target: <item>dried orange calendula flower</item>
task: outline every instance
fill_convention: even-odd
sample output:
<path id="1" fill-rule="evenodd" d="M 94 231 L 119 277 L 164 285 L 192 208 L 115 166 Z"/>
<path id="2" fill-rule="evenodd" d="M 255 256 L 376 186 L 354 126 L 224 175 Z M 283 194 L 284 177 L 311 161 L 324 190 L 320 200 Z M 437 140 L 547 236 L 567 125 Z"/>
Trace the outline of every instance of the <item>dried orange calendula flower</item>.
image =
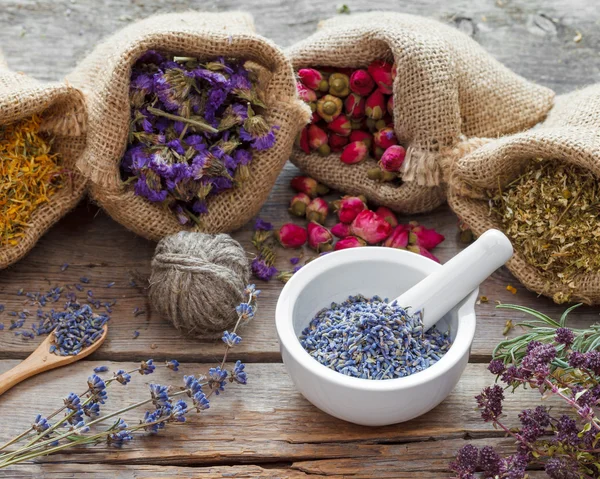
<path id="1" fill-rule="evenodd" d="M 40 132 L 41 118 L 35 114 L 32 118 L 0 126 L 0 246 L 12 246 L 18 244 L 30 222 L 33 213 L 64 185 L 64 172 L 58 155 L 51 153 L 52 140 Z"/>
<path id="2" fill-rule="evenodd" d="M 510 285 L 507 285 L 505 289 L 513 294 L 515 294 L 517 293 L 517 289 L 514 287 Z"/>

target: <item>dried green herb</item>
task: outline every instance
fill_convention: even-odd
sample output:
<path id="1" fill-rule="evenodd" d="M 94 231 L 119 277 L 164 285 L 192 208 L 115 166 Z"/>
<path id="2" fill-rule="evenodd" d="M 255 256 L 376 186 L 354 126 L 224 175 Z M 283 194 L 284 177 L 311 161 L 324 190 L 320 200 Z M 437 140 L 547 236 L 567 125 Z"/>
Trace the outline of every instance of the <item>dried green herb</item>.
<path id="1" fill-rule="evenodd" d="M 598 180 L 592 173 L 576 166 L 557 161 L 534 160 L 519 177 L 495 195 L 490 202 L 492 214 L 499 218 L 506 233 L 510 238 L 516 250 L 520 252 L 530 264 L 539 269 L 549 280 L 560 282 L 575 289 L 579 277 L 586 273 L 599 271 L 600 267 L 600 195 L 597 184 Z"/>

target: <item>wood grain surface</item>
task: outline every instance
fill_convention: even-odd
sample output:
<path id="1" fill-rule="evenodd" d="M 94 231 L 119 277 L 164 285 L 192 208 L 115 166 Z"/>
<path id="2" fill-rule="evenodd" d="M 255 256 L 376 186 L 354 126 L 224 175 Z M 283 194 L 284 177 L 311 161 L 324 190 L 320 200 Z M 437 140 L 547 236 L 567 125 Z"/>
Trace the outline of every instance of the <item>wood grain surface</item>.
<path id="1" fill-rule="evenodd" d="M 235 387 L 217 399 L 207 414 L 191 418 L 188 424 L 174 426 L 157 437 L 144 437 L 117 451 L 103 446 L 77 450 L 0 472 L 0 477 L 84 478 L 276 478 L 448 478 L 447 464 L 467 439 L 510 449 L 511 441 L 478 418 L 472 397 L 494 380 L 483 365 L 502 336 L 506 319 L 521 320 L 524 316 L 495 308 L 495 302 L 525 304 L 557 317 L 564 309 L 527 291 L 503 268 L 486 281 L 479 291 L 490 300 L 477 306 L 478 328 L 468 369 L 453 394 L 432 412 L 409 423 L 383 428 L 364 428 L 341 422 L 318 411 L 296 392 L 282 365 L 274 327 L 274 307 L 282 285 L 275 281 L 259 286 L 264 290 L 257 319 L 241 332 L 244 339 L 234 357 L 248 362 L 249 385 Z M 52 229 L 23 261 L 0 273 L 0 303 L 6 306 L 0 320 L 6 327 L 0 334 L 0 373 L 7 370 L 33 351 L 42 338 L 25 341 L 8 330 L 11 310 L 20 311 L 25 305 L 17 290 L 44 291 L 52 286 L 78 283 L 83 275 L 90 278 L 89 288 L 98 299 L 116 300 L 106 343 L 89 359 L 26 381 L 0 397 L 0 442 L 28 425 L 37 412 L 51 412 L 70 390 L 79 391 L 94 366 L 103 363 L 115 370 L 121 363 L 153 357 L 157 360 L 176 358 L 182 361 L 182 373 L 204 370 L 221 356 L 222 346 L 218 341 L 183 338 L 152 310 L 146 299 L 144 280 L 148 276 L 154 244 L 135 236 L 86 200 Z M 205 1 L 113 0 L 0 0 L 0 45 L 10 67 L 47 81 L 63 78 L 102 38 L 131 22 L 158 12 L 196 10 L 221 11 L 240 9 L 253 13 L 258 32 L 284 47 L 311 34 L 320 20 L 336 14 L 336 2 L 309 0 L 209 0 Z M 407 1 L 356 0 L 346 2 L 352 12 L 385 9 L 434 17 L 468 33 L 502 63 L 525 77 L 563 93 L 600 80 L 600 7 L 596 1 L 524 0 L 438 0 Z M 447 238 L 434 252 L 444 262 L 461 250 L 455 218 L 446 206 L 430 214 L 411 218 L 441 231 Z M 288 183 L 298 170 L 287 165 L 260 216 L 279 225 L 289 220 L 286 207 L 291 195 Z M 113 403 L 136 401 L 150 381 L 174 381 L 178 375 L 162 371 L 154 377 L 135 377 L 136 383 L 113 392 Z M 512 425 L 518 411 L 534 403 L 537 394 L 520 392 L 507 401 L 506 412 Z M 600 308 L 585 307 L 573 316 L 573 325 L 581 326 L 597 321 Z M 249 226 L 234 234 L 252 256 Z M 278 267 L 288 269 L 291 252 L 280 255 Z M 532 479 L 546 477 L 543 472 L 531 471 Z M 515 296 L 505 289 L 510 284 L 518 289 Z M 135 307 L 146 312 L 135 316 Z M 128 285 L 134 277 L 138 286 Z M 63 263 L 71 265 L 61 273 Z"/>

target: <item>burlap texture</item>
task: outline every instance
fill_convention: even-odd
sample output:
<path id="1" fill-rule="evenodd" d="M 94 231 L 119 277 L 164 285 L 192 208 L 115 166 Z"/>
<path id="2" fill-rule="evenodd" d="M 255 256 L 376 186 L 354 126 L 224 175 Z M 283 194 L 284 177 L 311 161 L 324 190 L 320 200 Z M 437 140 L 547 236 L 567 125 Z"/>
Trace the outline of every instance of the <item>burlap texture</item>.
<path id="1" fill-rule="evenodd" d="M 237 229 L 258 213 L 291 151 L 295 136 L 310 117 L 310 110 L 297 99 L 294 74 L 290 63 L 281 50 L 268 40 L 256 34 L 251 16 L 242 12 L 210 13 L 188 12 L 184 13 L 157 15 L 130 25 L 104 41 L 79 65 L 68 79 L 85 92 L 90 126 L 88 145 L 78 164 L 85 176 L 91 180 L 90 191 L 93 198 L 117 221 L 138 234 L 153 241 L 183 229 L 210 233 L 227 232 Z M 251 178 L 240 187 L 209 198 L 208 213 L 202 216 L 203 226 L 186 227 L 181 225 L 171 211 L 134 194 L 132 188 L 124 186 L 120 178 L 119 165 L 126 148 L 130 117 L 129 92 L 131 69 L 136 60 L 149 49 L 173 54 L 207 58 L 222 56 L 251 60 L 262 66 L 265 72 L 260 78 L 267 108 L 266 118 L 269 123 L 280 127 L 276 134 L 276 145 L 271 149 L 254 153 L 250 169 Z"/>
<path id="2" fill-rule="evenodd" d="M 6 124 L 28 118 L 35 114 L 40 114 L 42 118 L 41 129 L 49 133 L 54 139 L 52 151 L 59 154 L 67 176 L 65 186 L 50 198 L 49 202 L 42 205 L 33 212 L 30 223 L 17 245 L 0 247 L 0 269 L 5 268 L 25 256 L 45 232 L 71 209 L 75 206 L 85 193 L 86 182 L 83 176 L 77 172 L 76 163 L 85 146 L 86 119 L 85 106 L 82 94 L 66 82 L 58 82 L 50 83 L 38 81 L 22 73 L 14 72 L 9 69 L 0 51 L 0 124 Z"/>
<path id="3" fill-rule="evenodd" d="M 554 94 L 551 90 L 531 83 L 507 69 L 470 38 L 456 29 L 431 19 L 391 12 L 373 12 L 336 17 L 322 22 L 317 32 L 287 50 L 295 69 L 310 67 L 366 67 L 374 60 L 383 59 L 396 62 L 398 74 L 394 82 L 394 126 L 400 142 L 408 147 L 402 173 L 404 184 L 397 188 L 364 178 L 366 170 L 376 166 L 375 160 L 368 160 L 361 165 L 342 166 L 337 153 L 324 158 L 316 154 L 307 155 L 295 147 L 291 161 L 307 173 L 330 186 L 348 193 L 363 193 L 367 198 L 401 212 L 414 213 L 431 210 L 443 202 L 446 166 L 454 161 L 456 152 L 465 153 L 480 145 L 476 137 L 495 137 L 529 128 L 543 119 L 552 105 Z"/>
<path id="4" fill-rule="evenodd" d="M 448 198 L 450 206 L 477 236 L 491 228 L 502 229 L 500 222 L 489 213 L 488 192 L 496 192 L 516 178 L 532 159 L 539 158 L 551 161 L 562 161 L 573 164 L 590 171 L 600 179 L 600 84 L 557 97 L 556 104 L 545 122 L 537 128 L 490 142 L 455 163 L 451 176 Z M 529 264 L 519 252 L 515 253 L 506 266 L 529 290 L 551 297 L 558 293 L 565 295 L 571 293 L 571 300 L 592 304 L 600 304 L 600 273 L 588 273 L 577 278 L 574 291 L 559 281 L 550 281 L 537 269 Z"/>

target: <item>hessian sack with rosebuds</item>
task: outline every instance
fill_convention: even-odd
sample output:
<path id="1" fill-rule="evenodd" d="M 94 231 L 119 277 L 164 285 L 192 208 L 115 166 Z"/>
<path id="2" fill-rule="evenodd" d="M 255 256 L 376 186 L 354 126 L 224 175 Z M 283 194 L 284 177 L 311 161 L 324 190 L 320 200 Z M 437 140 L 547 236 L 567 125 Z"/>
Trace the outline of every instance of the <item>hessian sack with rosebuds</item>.
<path id="1" fill-rule="evenodd" d="M 251 15 L 238 12 L 215 13 L 189 12 L 154 16 L 127 26 L 103 42 L 78 66 L 68 79 L 85 92 L 89 119 L 89 139 L 87 147 L 79 162 L 80 169 L 90 181 L 91 197 L 117 221 L 129 229 L 146 238 L 156 241 L 179 230 L 200 231 L 210 233 L 229 232 L 240 227 L 257 214 L 290 154 L 296 134 L 308 120 L 311 113 L 297 98 L 294 74 L 290 63 L 281 50 L 270 41 L 256 34 Z M 202 216 L 202 226 L 182 226 L 171 211 L 160 203 L 152 203 L 134 193 L 133 188 L 122 181 L 120 174 L 120 163 L 127 146 L 130 118 L 129 86 L 132 66 L 148 49 L 175 55 L 209 59 L 220 56 L 253 61 L 263 67 L 259 80 L 262 99 L 266 106 L 265 117 L 269 124 L 278 126 L 275 145 L 270 149 L 256 152 L 250 165 L 250 178 L 238 187 L 208 198 L 208 213 Z"/>
<path id="2" fill-rule="evenodd" d="M 445 201 L 445 166 L 480 144 L 479 137 L 495 137 L 524 130 L 543 120 L 552 105 L 554 94 L 549 89 L 533 84 L 509 70 L 493 58 L 471 38 L 454 28 L 426 18 L 391 12 L 372 12 L 336 17 L 322 22 L 316 33 L 286 50 L 295 69 L 326 67 L 366 68 L 374 59 L 396 63 L 397 74 L 393 84 L 394 129 L 401 145 L 408 148 L 401 172 L 402 184 L 382 183 L 367 178 L 367 171 L 377 165 L 373 158 L 354 165 L 341 164 L 338 153 L 323 158 L 316 153 L 307 155 L 298 148 L 294 149 L 292 162 L 306 173 L 331 187 L 348 194 L 364 194 L 369 200 L 402 213 L 417 213 L 432 210 Z"/>

